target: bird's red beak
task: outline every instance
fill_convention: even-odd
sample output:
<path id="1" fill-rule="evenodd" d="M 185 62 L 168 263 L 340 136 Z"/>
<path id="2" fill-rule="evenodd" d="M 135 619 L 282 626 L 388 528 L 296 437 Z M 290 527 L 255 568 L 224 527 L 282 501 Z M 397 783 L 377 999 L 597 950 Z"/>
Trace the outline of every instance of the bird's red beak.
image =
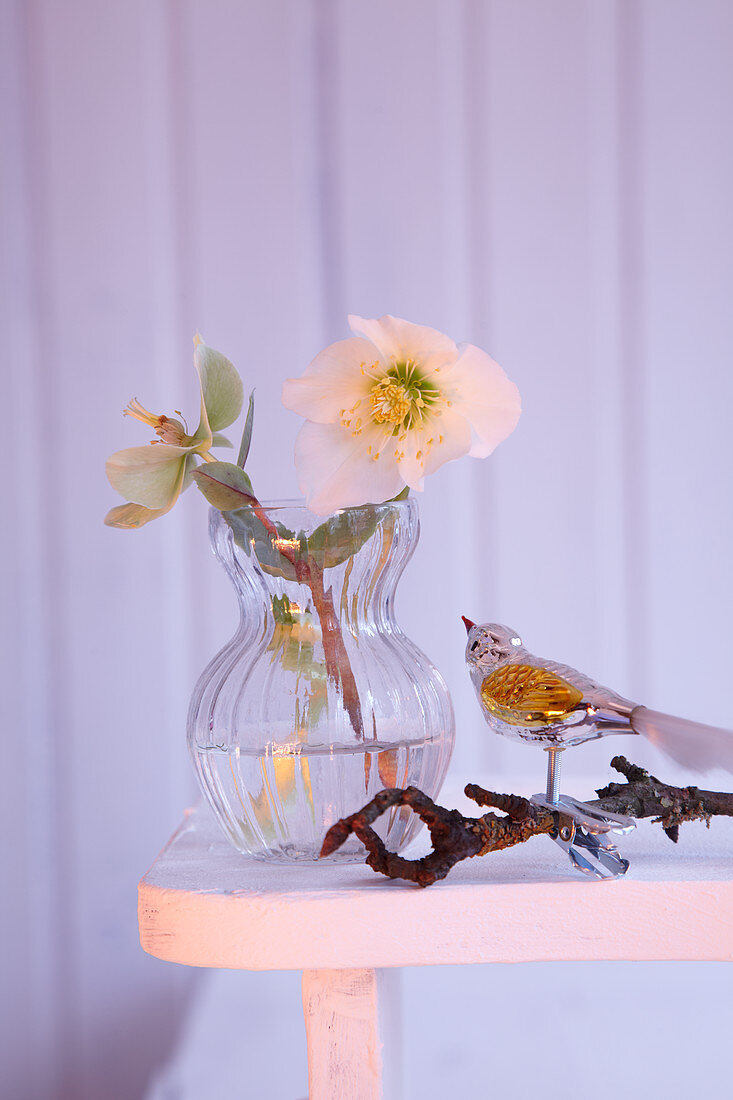
<path id="1" fill-rule="evenodd" d="M 466 628 L 468 634 L 472 628 L 476 625 L 473 621 L 464 616 L 461 616 L 463 622 Z"/>

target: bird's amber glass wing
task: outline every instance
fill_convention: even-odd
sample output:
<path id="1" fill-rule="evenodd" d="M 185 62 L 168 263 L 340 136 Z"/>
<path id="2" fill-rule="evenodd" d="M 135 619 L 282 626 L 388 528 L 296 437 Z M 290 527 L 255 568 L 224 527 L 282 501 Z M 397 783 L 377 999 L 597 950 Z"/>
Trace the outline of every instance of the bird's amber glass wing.
<path id="1" fill-rule="evenodd" d="M 540 728 L 560 721 L 582 701 L 584 693 L 552 671 L 521 664 L 509 664 L 495 670 L 482 681 L 481 694 L 483 704 L 490 713 L 506 723 L 531 728 Z"/>

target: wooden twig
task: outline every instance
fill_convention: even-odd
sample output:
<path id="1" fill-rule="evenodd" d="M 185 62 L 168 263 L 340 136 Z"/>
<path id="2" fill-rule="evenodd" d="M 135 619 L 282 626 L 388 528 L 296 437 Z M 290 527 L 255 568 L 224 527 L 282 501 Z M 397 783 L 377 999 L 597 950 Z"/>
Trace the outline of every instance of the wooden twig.
<path id="1" fill-rule="evenodd" d="M 550 833 L 558 824 L 558 815 L 534 805 L 525 799 L 486 791 L 474 785 L 468 785 L 466 794 L 482 805 L 490 805 L 506 813 L 505 817 L 487 814 L 480 818 L 466 818 L 458 811 L 439 806 L 417 788 L 383 790 L 358 812 L 335 823 L 327 832 L 321 851 L 321 857 L 331 854 L 353 833 L 361 839 L 368 851 L 367 865 L 390 878 L 401 878 L 425 887 L 445 877 L 454 865 L 461 860 L 512 846 L 542 833 Z M 408 805 L 428 826 L 434 850 L 419 860 L 406 859 L 389 851 L 372 827 L 373 822 L 389 808 Z"/>
<path id="2" fill-rule="evenodd" d="M 538 835 L 551 833 L 563 825 L 563 815 L 540 807 L 523 797 L 488 791 L 475 784 L 467 784 L 465 795 L 478 804 L 497 810 L 505 816 L 488 813 L 478 818 L 465 817 L 458 811 L 439 806 L 417 788 L 383 790 L 359 811 L 331 826 L 324 840 L 321 856 L 331 855 L 353 833 L 361 839 L 368 851 L 367 864 L 387 877 L 403 879 L 424 887 L 444 878 L 455 864 L 465 859 L 510 847 Z M 598 799 L 587 802 L 590 807 L 639 818 L 653 817 L 673 841 L 677 842 L 680 823 L 701 819 L 709 823 L 712 816 L 733 816 L 733 794 L 700 790 L 694 786 L 679 788 L 665 784 L 621 755 L 611 760 L 611 766 L 627 778 L 625 783 L 614 782 L 597 791 Z M 387 810 L 402 805 L 408 805 L 427 825 L 433 845 L 433 851 L 419 859 L 407 859 L 389 851 L 372 827 L 375 820 Z"/>
<path id="3" fill-rule="evenodd" d="M 705 820 L 708 825 L 712 816 L 733 816 L 733 793 L 703 791 L 694 786 L 679 788 L 664 783 L 639 766 L 632 764 L 622 755 L 612 758 L 611 766 L 626 777 L 627 783 L 610 782 L 605 788 L 597 790 L 598 799 L 588 804 L 608 812 L 624 814 L 638 818 L 654 818 L 656 823 L 662 824 L 665 832 L 675 843 L 678 839 L 680 823 L 695 820 Z"/>

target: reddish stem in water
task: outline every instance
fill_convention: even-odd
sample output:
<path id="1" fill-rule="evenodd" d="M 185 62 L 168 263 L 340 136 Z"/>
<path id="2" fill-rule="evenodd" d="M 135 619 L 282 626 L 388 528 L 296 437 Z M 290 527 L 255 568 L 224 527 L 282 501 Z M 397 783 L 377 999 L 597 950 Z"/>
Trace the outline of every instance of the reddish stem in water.
<path id="1" fill-rule="evenodd" d="M 358 690 L 343 636 L 339 619 L 334 606 L 332 589 L 325 590 L 323 568 L 310 556 L 301 559 L 291 547 L 283 545 L 278 530 L 259 501 L 252 497 L 251 507 L 272 538 L 279 552 L 294 568 L 297 580 L 309 587 L 320 622 L 327 676 L 337 685 L 341 686 L 344 704 L 354 731 L 359 741 L 364 739 L 363 718 Z"/>

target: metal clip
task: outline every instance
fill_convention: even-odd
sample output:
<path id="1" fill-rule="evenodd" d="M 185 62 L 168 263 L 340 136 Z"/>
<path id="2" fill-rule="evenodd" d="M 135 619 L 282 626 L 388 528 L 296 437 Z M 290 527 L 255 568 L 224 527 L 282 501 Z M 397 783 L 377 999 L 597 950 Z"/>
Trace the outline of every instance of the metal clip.
<path id="1" fill-rule="evenodd" d="M 608 833 L 619 831 L 611 821 L 606 822 L 607 828 L 599 829 L 600 822 L 593 821 L 593 825 L 596 831 L 590 832 L 578 819 L 578 815 L 567 815 L 541 798 L 534 797 L 531 801 L 558 812 L 558 827 L 550 836 L 553 841 L 566 852 L 571 863 L 576 869 L 587 875 L 601 879 L 617 877 L 626 873 L 630 863 L 621 856 L 614 844 L 609 841 Z M 628 825 L 622 831 L 628 831 Z M 568 801 L 562 798 L 561 803 Z"/>

